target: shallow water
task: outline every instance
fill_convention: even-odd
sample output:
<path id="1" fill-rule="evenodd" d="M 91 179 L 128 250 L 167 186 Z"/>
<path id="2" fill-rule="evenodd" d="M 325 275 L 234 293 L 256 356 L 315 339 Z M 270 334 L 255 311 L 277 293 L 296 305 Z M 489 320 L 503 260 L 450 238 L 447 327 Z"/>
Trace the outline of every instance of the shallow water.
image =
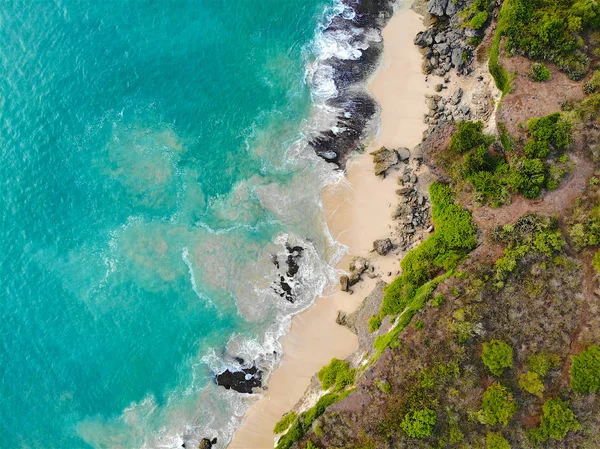
<path id="1" fill-rule="evenodd" d="M 235 363 L 230 356 L 241 355 L 270 367 L 280 350 L 277 339 L 289 323 L 289 315 L 306 307 L 333 278 L 332 264 L 339 250 L 326 233 L 319 205 L 319 189 L 336 174 L 305 147 L 304 133 L 315 123 L 317 94 L 332 95 L 331 82 L 310 90 L 304 71 L 324 49 L 317 30 L 334 3 L 323 0 L 251 1 L 74 1 L 33 2 L 13 0 L 4 3 L 0 15 L 0 121 L 1 285 L 0 334 L 0 448 L 59 448 L 180 447 L 182 442 L 219 435 L 221 446 L 230 437 L 245 408 L 245 397 L 214 385 L 213 372 Z M 271 288 L 278 274 L 270 255 L 284 256 L 286 242 L 306 247 L 295 289 L 297 300 L 293 305 L 279 297 Z"/>

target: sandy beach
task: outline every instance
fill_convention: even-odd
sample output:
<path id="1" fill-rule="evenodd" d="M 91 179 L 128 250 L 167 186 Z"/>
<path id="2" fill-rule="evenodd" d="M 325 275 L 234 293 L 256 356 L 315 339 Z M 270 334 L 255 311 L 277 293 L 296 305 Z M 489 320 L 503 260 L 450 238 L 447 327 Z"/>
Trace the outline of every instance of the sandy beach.
<path id="1" fill-rule="evenodd" d="M 391 176 L 383 180 L 374 176 L 372 158 L 369 153 L 383 145 L 391 148 L 402 147 L 412 148 L 420 142 L 424 129 L 423 116 L 427 111 L 423 95 L 432 91 L 421 71 L 421 54 L 413 44 L 413 38 L 423 27 L 421 18 L 406 6 L 397 11 L 384 30 L 384 51 L 380 67 L 369 84 L 370 91 L 382 107 L 380 129 L 365 153 L 354 158 L 348 164 L 346 181 L 332 186 L 323 191 L 323 202 L 328 224 L 333 236 L 350 249 L 338 266 L 339 270 L 347 270 L 351 256 L 374 256 L 370 252 L 374 240 L 387 237 L 391 226 L 391 208 L 396 202 L 396 178 Z M 229 447 L 237 449 L 266 449 L 274 446 L 273 428 L 276 422 L 300 400 L 315 373 L 333 358 L 345 359 L 357 349 L 357 337 L 350 330 L 335 323 L 338 310 L 353 312 L 375 285 L 375 280 L 368 278 L 353 287 L 354 295 L 339 291 L 319 299 L 314 306 L 293 318 L 290 331 L 282 340 L 284 354 L 281 362 L 269 378 L 268 388 L 246 413 L 242 426 L 236 433 Z M 378 256 L 374 261 L 386 275 L 390 271 L 394 277 L 398 269 L 398 256 L 390 255 L 384 257 Z M 392 279 L 384 276 L 385 281 Z"/>

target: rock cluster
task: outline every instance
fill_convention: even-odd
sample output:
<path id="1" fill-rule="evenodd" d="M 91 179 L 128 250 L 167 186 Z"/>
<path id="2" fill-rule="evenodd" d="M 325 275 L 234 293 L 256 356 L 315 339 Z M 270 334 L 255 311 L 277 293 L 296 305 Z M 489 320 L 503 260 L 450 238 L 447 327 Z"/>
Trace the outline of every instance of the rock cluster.
<path id="1" fill-rule="evenodd" d="M 369 268 L 369 264 L 368 260 L 362 257 L 354 257 L 350 263 L 349 270 L 350 271 L 349 275 L 342 275 L 340 278 L 340 282 L 341 290 L 346 292 L 350 291 L 350 287 L 354 285 L 359 282 L 363 273 Z"/>
<path id="2" fill-rule="evenodd" d="M 410 156 L 410 152 L 408 148 L 388 149 L 384 146 L 379 149 L 371 153 L 375 167 L 375 175 L 385 177 L 389 169 L 401 162 L 407 162 Z"/>
<path id="3" fill-rule="evenodd" d="M 261 387 L 262 383 L 262 371 L 255 366 L 252 366 L 248 368 L 243 368 L 233 371 L 228 369 L 215 376 L 215 380 L 217 385 L 225 387 L 227 389 L 232 389 L 238 392 L 243 393 L 251 394 L 256 387 Z M 237 360 L 242 364 L 245 362 L 241 359 Z"/>
<path id="4" fill-rule="evenodd" d="M 399 198 L 399 203 L 393 211 L 392 216 L 396 223 L 396 232 L 397 238 L 394 246 L 404 251 L 410 248 L 414 241 L 416 232 L 429 226 L 430 220 L 430 208 L 428 198 L 424 195 L 419 193 L 415 186 L 416 177 L 407 182 L 403 182 L 402 186 L 396 191 Z"/>
<path id="5" fill-rule="evenodd" d="M 217 443 L 217 438 L 214 438 L 211 440 L 207 438 L 203 438 L 200 443 L 198 447 L 198 449 L 211 449 L 213 445 L 216 445 Z"/>

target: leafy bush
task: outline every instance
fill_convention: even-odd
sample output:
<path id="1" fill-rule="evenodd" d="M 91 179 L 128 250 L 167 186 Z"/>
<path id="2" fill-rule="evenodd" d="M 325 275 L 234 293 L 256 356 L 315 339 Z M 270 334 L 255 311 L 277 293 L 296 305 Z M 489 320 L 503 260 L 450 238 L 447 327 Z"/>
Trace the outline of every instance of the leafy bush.
<path id="1" fill-rule="evenodd" d="M 492 340 L 483 344 L 482 360 L 491 373 L 497 376 L 500 376 L 506 368 L 512 368 L 513 364 L 513 350 L 511 346 L 504 342 L 499 340 Z"/>
<path id="2" fill-rule="evenodd" d="M 401 313 L 412 300 L 416 298 L 419 293 L 426 293 L 421 288 L 435 276 L 441 269 L 450 270 L 456 266 L 464 254 L 476 246 L 476 236 L 470 213 L 455 204 L 450 187 L 437 182 L 431 185 L 429 190 L 432 203 L 432 217 L 437 231 L 405 256 L 401 262 L 402 274 L 386 287 L 380 314 L 382 316 Z M 434 290 L 427 288 L 429 295 Z"/>
<path id="3" fill-rule="evenodd" d="M 571 387 L 576 391 L 582 393 L 595 393 L 600 387 L 600 346 L 593 345 L 586 350 L 573 357 L 571 369 Z"/>
<path id="4" fill-rule="evenodd" d="M 458 154 L 462 154 L 477 147 L 491 145 L 495 140 L 493 137 L 483 134 L 484 123 L 480 121 L 476 122 L 466 121 L 462 121 L 457 123 L 458 131 L 451 137 L 450 148 Z"/>
<path id="5" fill-rule="evenodd" d="M 383 392 L 387 394 L 391 391 L 391 385 L 386 380 L 378 379 L 376 381 L 376 386 Z"/>
<path id="6" fill-rule="evenodd" d="M 560 113 L 554 113 L 544 117 L 530 119 L 527 123 L 529 133 L 535 141 L 545 143 L 550 147 L 558 151 L 563 151 L 569 148 L 572 143 L 571 130 L 571 125 L 564 119 Z"/>
<path id="7" fill-rule="evenodd" d="M 509 444 L 507 440 L 503 437 L 501 433 L 488 432 L 486 436 L 486 449 L 511 449 Z"/>
<path id="8" fill-rule="evenodd" d="M 575 431 L 580 430 L 581 426 L 574 414 L 570 409 L 567 403 L 559 398 L 553 398 L 545 402 L 542 408 L 542 413 L 541 423 L 538 428 L 531 432 L 530 439 L 535 443 L 542 443 L 546 441 L 550 438 L 557 440 L 562 440 L 569 431 Z"/>
<path id="9" fill-rule="evenodd" d="M 600 250 L 594 254 L 594 256 L 592 262 L 594 267 L 599 274 L 600 272 Z"/>
<path id="10" fill-rule="evenodd" d="M 530 372 L 537 374 L 540 378 L 544 378 L 548 373 L 552 369 L 557 369 L 560 365 L 560 357 L 554 354 L 551 354 L 545 351 L 541 351 L 533 355 L 528 358 L 528 368 Z"/>
<path id="11" fill-rule="evenodd" d="M 382 318 L 378 315 L 373 315 L 369 320 L 369 332 L 373 333 L 374 332 L 379 329 L 382 323 Z"/>
<path id="12" fill-rule="evenodd" d="M 536 82 L 543 82 L 549 80 L 551 77 L 551 73 L 549 69 L 545 65 L 541 63 L 534 63 L 531 67 L 529 73 L 531 79 Z"/>
<path id="13" fill-rule="evenodd" d="M 600 70 L 595 70 L 590 80 L 584 85 L 584 89 L 585 93 L 590 94 L 597 92 L 600 88 Z"/>
<path id="14" fill-rule="evenodd" d="M 277 434 L 281 433 L 288 429 L 291 424 L 297 419 L 297 415 L 296 413 L 292 411 L 284 415 L 280 421 L 275 424 L 273 432 Z"/>
<path id="15" fill-rule="evenodd" d="M 487 11 L 481 11 L 475 15 L 468 23 L 468 26 L 476 30 L 480 29 L 484 26 L 488 19 L 489 15 Z"/>
<path id="16" fill-rule="evenodd" d="M 501 424 L 505 427 L 517 411 L 518 407 L 509 390 L 498 383 L 494 383 L 484 392 L 481 411 L 479 413 L 480 421 L 485 424 L 492 425 Z"/>
<path id="17" fill-rule="evenodd" d="M 507 35 L 506 48 L 509 54 L 521 54 L 533 60 L 545 60 L 554 62 L 573 79 L 578 80 L 584 77 L 589 67 L 589 60 L 581 50 L 583 46 L 578 36 L 581 31 L 588 29 L 597 29 L 600 25 L 600 7 L 597 2 L 585 0 L 507 0 L 503 6 L 504 16 L 502 34 Z"/>
<path id="18" fill-rule="evenodd" d="M 318 374 L 319 380 L 321 381 L 323 390 L 326 390 L 335 385 L 335 391 L 339 391 L 346 387 L 346 386 L 354 384 L 355 374 L 355 369 L 351 368 L 349 362 L 343 361 L 335 358 L 331 360 L 330 364 L 322 368 L 321 369 Z"/>
<path id="19" fill-rule="evenodd" d="M 425 438 L 431 436 L 433 428 L 437 421 L 436 413 L 430 409 L 426 408 L 421 410 L 416 411 L 406 414 L 400 426 L 405 431 L 407 435 L 413 438 Z"/>
<path id="20" fill-rule="evenodd" d="M 543 392 L 545 388 L 543 383 L 540 379 L 540 376 L 534 372 L 528 371 L 520 375 L 519 380 L 519 386 L 523 389 L 531 394 L 541 397 Z"/>

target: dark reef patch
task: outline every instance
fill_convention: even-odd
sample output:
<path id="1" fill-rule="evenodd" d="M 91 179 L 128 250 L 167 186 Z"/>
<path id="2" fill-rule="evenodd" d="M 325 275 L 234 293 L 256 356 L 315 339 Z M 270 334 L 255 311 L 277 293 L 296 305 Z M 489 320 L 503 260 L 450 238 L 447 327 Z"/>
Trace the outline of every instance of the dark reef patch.
<path id="1" fill-rule="evenodd" d="M 227 389 L 232 389 L 238 392 L 248 394 L 252 393 L 254 388 L 262 386 L 262 371 L 254 365 L 253 366 L 236 370 L 232 370 L 228 369 L 219 374 L 216 375 L 215 378 L 217 385 L 225 387 Z M 241 366 L 245 364 L 244 360 L 240 358 L 235 358 Z"/>
<path id="2" fill-rule="evenodd" d="M 276 282 L 273 286 L 274 291 L 281 297 L 294 304 L 295 298 L 293 291 L 293 278 L 298 272 L 300 267 L 299 262 L 303 254 L 304 248 L 297 246 L 292 246 L 286 243 L 285 248 L 286 246 L 287 255 L 284 260 L 286 266 L 284 274 L 279 274 L 279 282 Z M 273 254 L 272 257 L 272 261 L 277 269 L 281 269 L 281 264 L 277 255 Z"/>

